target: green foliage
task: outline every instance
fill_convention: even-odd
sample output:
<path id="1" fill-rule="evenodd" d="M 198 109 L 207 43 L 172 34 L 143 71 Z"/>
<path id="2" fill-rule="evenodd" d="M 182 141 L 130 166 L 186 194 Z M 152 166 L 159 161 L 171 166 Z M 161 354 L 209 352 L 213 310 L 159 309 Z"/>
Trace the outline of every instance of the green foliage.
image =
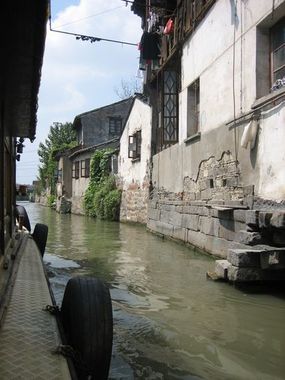
<path id="1" fill-rule="evenodd" d="M 53 207 L 56 201 L 56 196 L 52 194 L 50 195 L 49 195 L 47 199 L 47 203 L 49 207 Z"/>
<path id="2" fill-rule="evenodd" d="M 119 220 L 119 212 L 121 196 L 121 191 L 116 188 L 115 176 L 110 175 L 110 158 L 114 151 L 109 149 L 95 152 L 91 160 L 90 167 L 90 183 L 85 193 L 84 204 L 86 212 L 89 216 L 98 217 L 102 219 L 115 220 Z"/>
<path id="3" fill-rule="evenodd" d="M 41 185 L 42 190 L 49 187 L 51 191 L 51 194 L 55 195 L 55 186 L 56 184 L 55 171 L 57 168 L 57 163 L 55 159 L 55 155 L 60 151 L 71 148 L 76 146 L 76 133 L 74 129 L 72 123 L 60 123 L 56 122 L 50 127 L 50 131 L 46 140 L 45 139 L 45 144 L 41 143 L 39 145 L 38 153 L 40 160 L 41 165 L 39 169 L 39 178 Z"/>

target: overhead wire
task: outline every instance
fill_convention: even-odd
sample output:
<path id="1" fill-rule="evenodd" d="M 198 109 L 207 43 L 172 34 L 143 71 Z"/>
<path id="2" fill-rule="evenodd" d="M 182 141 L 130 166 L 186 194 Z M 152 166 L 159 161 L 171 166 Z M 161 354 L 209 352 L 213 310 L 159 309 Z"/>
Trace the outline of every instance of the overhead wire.
<path id="1" fill-rule="evenodd" d="M 52 19 L 51 12 L 51 0 L 49 0 L 49 16 L 48 14 L 49 22 L 49 27 L 50 31 L 63 34 L 75 36 L 77 40 L 88 41 L 92 42 L 90 43 L 103 41 L 107 42 L 116 43 L 123 45 L 137 46 L 137 43 L 133 43 L 125 41 L 118 40 L 105 38 L 101 37 L 87 35 L 79 33 L 68 32 L 55 29 L 52 28 L 52 24 L 51 23 Z"/>

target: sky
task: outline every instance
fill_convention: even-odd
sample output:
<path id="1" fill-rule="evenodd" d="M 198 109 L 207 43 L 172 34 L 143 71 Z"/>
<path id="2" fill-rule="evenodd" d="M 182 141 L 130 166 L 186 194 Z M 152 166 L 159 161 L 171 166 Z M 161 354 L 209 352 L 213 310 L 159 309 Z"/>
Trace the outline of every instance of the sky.
<path id="1" fill-rule="evenodd" d="M 41 84 L 39 92 L 36 139 L 32 144 L 27 138 L 24 143 L 25 147 L 20 160 L 17 164 L 17 183 L 24 184 L 30 184 L 37 179 L 39 163 L 37 152 L 40 141 L 45 142 L 51 125 L 55 122 L 73 122 L 76 115 L 120 100 L 115 89 L 120 89 L 121 80 L 131 81 L 138 77 L 139 52 L 136 46 L 131 46 L 100 41 L 94 43 L 78 40 L 73 36 L 52 32 L 47 28 L 47 34 L 42 72 Z M 139 43 L 142 32 L 140 18 L 134 14 L 124 1 L 118 0 L 51 0 L 52 28 L 70 32 L 135 43 Z"/>

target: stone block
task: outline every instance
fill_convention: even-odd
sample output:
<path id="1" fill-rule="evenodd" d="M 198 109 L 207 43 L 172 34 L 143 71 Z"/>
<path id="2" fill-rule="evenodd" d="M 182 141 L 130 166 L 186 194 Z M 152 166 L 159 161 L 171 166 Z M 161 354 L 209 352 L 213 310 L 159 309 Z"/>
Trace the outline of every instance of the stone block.
<path id="1" fill-rule="evenodd" d="M 248 226 L 253 227 L 258 227 L 259 225 L 259 211 L 257 210 L 246 210 L 245 213 L 245 222 Z"/>
<path id="2" fill-rule="evenodd" d="M 208 235 L 206 236 L 202 233 L 198 231 L 187 230 L 187 241 L 188 243 L 205 251 L 213 254 L 217 256 L 222 258 L 226 258 L 229 246 L 229 242 L 227 240 L 221 239 L 217 237 Z"/>
<path id="3" fill-rule="evenodd" d="M 149 219 L 158 220 L 160 219 L 160 212 L 162 212 L 158 209 L 154 208 L 149 208 L 148 211 L 148 217 Z"/>
<path id="4" fill-rule="evenodd" d="M 238 267 L 231 265 L 228 269 L 228 277 L 229 281 L 240 283 L 245 282 L 259 282 L 263 280 L 262 271 L 261 269 L 257 268 L 250 268 Z"/>
<path id="5" fill-rule="evenodd" d="M 227 260 L 233 265 L 237 267 L 255 267 L 259 268 L 260 266 L 260 255 L 262 251 L 261 250 L 245 249 L 229 249 L 228 251 Z"/>
<path id="6" fill-rule="evenodd" d="M 226 186 L 231 187 L 237 187 L 239 183 L 239 178 L 236 176 L 232 177 L 230 177 L 226 179 Z"/>
<path id="7" fill-rule="evenodd" d="M 188 214 L 199 214 L 199 210 L 200 208 L 199 206 L 195 206 L 189 205 L 191 206 L 184 206 L 183 209 L 183 213 Z"/>
<path id="8" fill-rule="evenodd" d="M 163 234 L 161 235 L 172 236 L 173 234 L 173 226 L 170 224 L 159 221 L 157 221 L 150 219 L 147 224 L 147 227 L 151 230 L 158 233 Z"/>
<path id="9" fill-rule="evenodd" d="M 228 278 L 228 269 L 231 264 L 226 260 L 216 260 L 215 263 L 215 272 L 218 278 L 220 279 L 227 280 Z"/>
<path id="10" fill-rule="evenodd" d="M 153 199 L 149 201 L 149 207 L 155 209 L 156 209 L 158 204 L 157 200 L 153 200 Z"/>
<path id="11" fill-rule="evenodd" d="M 235 224 L 233 220 L 220 220 L 219 237 L 227 240 L 231 240 L 231 241 L 236 239 L 235 226 Z"/>
<path id="12" fill-rule="evenodd" d="M 215 218 L 200 216 L 199 220 L 199 224 L 198 227 L 201 232 L 207 235 L 215 236 L 219 236 L 219 230 L 220 226 L 219 219 Z"/>
<path id="13" fill-rule="evenodd" d="M 259 227 L 262 228 L 266 228 L 270 227 L 271 218 L 272 216 L 272 212 L 262 211 L 260 211 L 259 214 Z"/>
<path id="14" fill-rule="evenodd" d="M 213 199 L 215 200 L 210 200 L 206 203 L 209 205 L 223 205 L 225 203 L 224 200 L 220 199 Z"/>
<path id="15" fill-rule="evenodd" d="M 251 195 L 247 196 L 244 199 L 244 205 L 246 205 L 249 209 L 253 209 L 254 205 L 254 196 L 249 196 Z"/>
<path id="16" fill-rule="evenodd" d="M 275 246 L 276 245 L 278 247 L 285 247 L 285 231 L 274 231 L 272 236 L 272 240 Z"/>
<path id="17" fill-rule="evenodd" d="M 272 269 L 270 270 L 279 269 L 285 269 L 285 249 L 281 249 L 275 248 L 277 249 L 271 249 L 262 251 L 260 257 L 261 268 L 264 269 Z"/>
<path id="18" fill-rule="evenodd" d="M 247 185 L 249 186 L 244 186 L 243 189 L 244 196 L 253 196 L 254 194 L 254 185 Z"/>
<path id="19" fill-rule="evenodd" d="M 204 206 L 208 203 L 205 201 L 198 200 L 196 201 L 191 201 L 190 204 L 194 206 Z"/>
<path id="20" fill-rule="evenodd" d="M 172 237 L 175 239 L 184 241 L 185 243 L 187 240 L 187 229 L 185 228 L 175 227 L 174 225 L 173 230 Z"/>
<path id="21" fill-rule="evenodd" d="M 232 220 L 233 218 L 233 210 L 231 209 L 224 210 L 220 210 L 213 208 L 209 210 L 209 212 L 210 216 L 221 219 L 226 220 Z"/>
<path id="22" fill-rule="evenodd" d="M 199 217 L 198 215 L 190 214 L 184 214 L 182 217 L 182 222 L 181 226 L 184 228 L 187 228 L 196 231 L 198 231 Z"/>
<path id="23" fill-rule="evenodd" d="M 273 212 L 270 222 L 271 226 L 276 228 L 284 230 L 285 228 L 285 211 L 277 211 Z"/>
<path id="24" fill-rule="evenodd" d="M 201 197 L 201 200 L 210 200 L 212 197 L 212 189 L 209 188 L 209 189 L 202 190 L 200 193 Z"/>
<path id="25" fill-rule="evenodd" d="M 166 211 L 174 211 L 175 209 L 175 205 L 162 203 L 160 205 L 161 210 Z"/>
<path id="26" fill-rule="evenodd" d="M 240 222 L 245 223 L 246 219 L 246 211 L 248 210 L 239 209 L 237 209 L 233 211 L 233 219 L 236 221 Z"/>
<path id="27" fill-rule="evenodd" d="M 168 217 L 168 221 L 167 222 L 177 227 L 181 227 L 182 223 L 182 216 L 184 215 L 177 212 L 173 211 L 175 212 L 170 212 Z"/>
<path id="28" fill-rule="evenodd" d="M 170 211 L 167 211 L 163 209 L 160 212 L 160 221 L 165 222 L 163 223 L 168 223 L 170 219 Z"/>
<path id="29" fill-rule="evenodd" d="M 260 233 L 258 232 L 251 232 L 244 230 L 240 230 L 237 234 L 237 241 L 240 243 L 248 245 L 252 245 L 261 244 L 263 243 L 263 239 Z"/>

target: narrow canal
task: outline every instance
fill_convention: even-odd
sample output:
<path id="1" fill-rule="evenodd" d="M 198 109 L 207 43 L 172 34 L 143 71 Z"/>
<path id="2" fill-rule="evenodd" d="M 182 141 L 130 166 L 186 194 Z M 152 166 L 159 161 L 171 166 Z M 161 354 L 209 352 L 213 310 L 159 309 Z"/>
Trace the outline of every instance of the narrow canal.
<path id="1" fill-rule="evenodd" d="M 239 290 L 225 283 L 214 283 L 206 279 L 205 272 L 213 266 L 213 260 L 209 256 L 196 253 L 182 245 L 162 239 L 147 232 L 144 227 L 95 220 L 79 216 L 69 215 L 60 215 L 50 209 L 31 203 L 24 203 L 33 227 L 38 221 L 49 225 L 49 234 L 45 258 L 54 292 L 58 303 L 60 304 L 65 284 L 70 277 L 76 275 L 94 275 L 106 281 L 110 288 L 113 303 L 114 321 L 114 347 L 110 375 L 110 379 L 212 379 L 240 379 L 244 380 L 257 379 L 285 379 L 285 327 L 285 294 L 262 294 Z"/>

